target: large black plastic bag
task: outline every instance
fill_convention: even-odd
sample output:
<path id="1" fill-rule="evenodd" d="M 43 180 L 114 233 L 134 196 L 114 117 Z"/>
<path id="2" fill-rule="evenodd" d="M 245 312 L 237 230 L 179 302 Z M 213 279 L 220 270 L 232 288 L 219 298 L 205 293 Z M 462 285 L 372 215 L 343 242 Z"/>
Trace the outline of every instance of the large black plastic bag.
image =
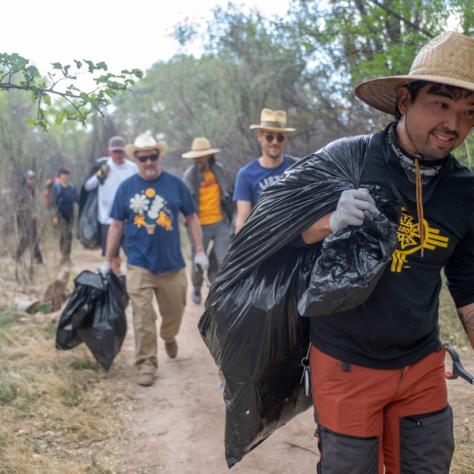
<path id="1" fill-rule="evenodd" d="M 100 244 L 100 226 L 98 220 L 98 195 L 97 190 L 95 190 L 88 192 L 82 187 L 81 192 L 78 223 L 79 239 L 82 245 L 86 248 L 90 249 L 97 248 Z"/>
<path id="2" fill-rule="evenodd" d="M 309 344 L 307 322 L 298 317 L 296 307 L 300 288 L 304 288 L 312 266 L 318 253 L 316 248 L 311 251 L 300 248 L 285 247 L 267 259 L 264 265 L 257 266 L 248 276 L 237 283 L 231 301 L 216 302 L 215 313 L 225 312 L 228 317 L 215 320 L 213 337 L 219 340 L 222 353 L 220 368 L 225 380 L 224 395 L 226 402 L 226 432 L 225 437 L 227 461 L 230 467 L 242 458 L 241 447 L 254 446 L 271 434 L 284 420 L 290 419 L 310 406 L 311 400 L 305 395 L 303 386 L 299 384 L 301 376 L 300 363 L 305 356 Z"/>
<path id="3" fill-rule="evenodd" d="M 368 187 L 376 203 L 378 209 L 383 211 L 376 215 L 365 213 L 364 226 L 358 227 L 348 227 L 329 236 L 323 242 L 321 255 L 314 265 L 308 287 L 299 300 L 298 305 L 298 311 L 301 316 L 315 316 L 336 313 L 349 310 L 358 306 L 365 301 L 375 288 L 386 267 L 397 245 L 396 231 L 399 214 L 399 209 L 383 198 L 375 187 Z"/>
<path id="4" fill-rule="evenodd" d="M 311 269 L 320 251 L 320 245 L 292 248 L 299 234 L 314 222 L 335 209 L 342 191 L 359 187 L 364 164 L 372 149 L 372 139 L 369 135 L 339 140 L 298 162 L 286 171 L 280 179 L 265 190 L 245 225 L 233 239 L 220 271 L 210 291 L 199 326 L 202 337 L 223 375 L 225 383 L 224 396 L 226 413 L 225 448 L 227 462 L 230 468 L 275 430 L 311 404 L 310 399 L 302 400 L 300 380 L 302 372 L 299 362 L 308 349 L 309 337 L 306 330 L 307 320 L 298 316 L 297 303 L 309 285 Z"/>
<path id="5" fill-rule="evenodd" d="M 128 303 L 128 296 L 123 278 L 118 278 L 112 271 L 105 280 L 99 273 L 85 271 L 76 277 L 74 291 L 59 320 L 56 337 L 56 348 L 61 349 L 71 349 L 82 342 L 86 344 L 96 359 L 105 370 L 109 369 L 115 357 L 120 350 L 126 334 L 126 323 L 125 310 Z"/>

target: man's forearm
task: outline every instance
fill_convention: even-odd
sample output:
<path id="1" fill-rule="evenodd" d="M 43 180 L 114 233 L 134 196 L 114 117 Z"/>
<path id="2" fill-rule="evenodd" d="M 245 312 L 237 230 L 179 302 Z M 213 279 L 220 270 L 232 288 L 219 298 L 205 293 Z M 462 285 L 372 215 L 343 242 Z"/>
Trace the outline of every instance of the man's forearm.
<path id="1" fill-rule="evenodd" d="M 123 233 L 124 223 L 123 221 L 114 220 L 110 226 L 108 231 L 107 238 L 106 254 L 105 257 L 107 261 L 111 262 L 120 242 Z"/>
<path id="2" fill-rule="evenodd" d="M 237 234 L 243 226 L 245 222 L 245 218 L 240 216 L 237 216 L 235 222 L 235 234 Z"/>
<path id="3" fill-rule="evenodd" d="M 84 187 L 86 191 L 91 191 L 95 189 L 99 186 L 99 180 L 98 178 L 95 174 L 89 178 L 85 183 Z"/>
<path id="4" fill-rule="evenodd" d="M 313 244 L 323 240 L 332 233 L 329 222 L 330 220 L 331 212 L 317 221 L 308 228 L 301 233 L 303 239 L 306 244 Z"/>
<path id="5" fill-rule="evenodd" d="M 195 250 L 196 253 L 203 252 L 204 250 L 203 246 L 202 231 L 201 226 L 198 219 L 196 214 L 192 214 L 186 218 L 186 222 L 189 228 L 192 237 Z"/>
<path id="6" fill-rule="evenodd" d="M 236 210 L 235 229 L 235 233 L 238 233 L 245 223 L 250 214 L 252 209 L 251 202 L 249 201 L 238 200 L 236 203 Z"/>
<path id="7" fill-rule="evenodd" d="M 465 331 L 472 347 L 474 348 L 474 304 L 470 304 L 461 308 L 457 308 L 458 315 Z"/>

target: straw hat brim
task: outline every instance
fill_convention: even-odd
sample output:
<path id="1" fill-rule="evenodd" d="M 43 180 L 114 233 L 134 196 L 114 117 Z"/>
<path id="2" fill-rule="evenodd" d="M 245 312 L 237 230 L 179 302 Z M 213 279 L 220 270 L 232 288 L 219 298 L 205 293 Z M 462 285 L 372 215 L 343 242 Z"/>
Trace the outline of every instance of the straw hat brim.
<path id="1" fill-rule="evenodd" d="M 256 129 L 259 130 L 263 130 L 272 132 L 277 133 L 290 133 L 296 131 L 296 129 L 294 128 L 282 128 L 266 126 L 262 126 L 259 124 L 254 124 L 249 127 L 252 130 Z"/>
<path id="2" fill-rule="evenodd" d="M 160 158 L 166 155 L 168 148 L 166 144 L 164 143 L 157 143 L 156 145 L 150 146 L 140 147 L 133 144 L 129 144 L 125 146 L 126 155 L 132 159 L 136 159 L 134 153 L 138 151 L 158 150 L 160 154 Z"/>
<path id="3" fill-rule="evenodd" d="M 459 87 L 465 89 L 474 91 L 474 83 L 469 81 L 464 81 L 442 76 L 428 75 L 401 75 L 374 79 L 363 82 L 356 87 L 354 92 L 357 97 L 369 105 L 383 112 L 391 114 L 395 114 L 395 109 L 399 88 L 411 82 L 420 80 Z"/>
<path id="4" fill-rule="evenodd" d="M 195 151 L 189 151 L 181 155 L 183 157 L 181 158 L 190 159 L 199 158 L 201 157 L 210 156 L 218 153 L 222 150 L 219 149 L 212 148 L 203 150 Z"/>

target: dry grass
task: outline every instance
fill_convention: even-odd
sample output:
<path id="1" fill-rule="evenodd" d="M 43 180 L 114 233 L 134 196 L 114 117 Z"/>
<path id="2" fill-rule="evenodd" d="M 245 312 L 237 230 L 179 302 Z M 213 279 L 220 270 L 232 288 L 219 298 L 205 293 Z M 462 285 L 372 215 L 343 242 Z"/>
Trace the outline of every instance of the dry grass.
<path id="1" fill-rule="evenodd" d="M 118 356 L 110 374 L 105 373 L 95 361 L 83 344 L 71 351 L 57 351 L 54 346 L 56 326 L 11 309 L 16 295 L 38 296 L 45 282 L 50 281 L 58 269 L 41 268 L 36 277 L 35 286 L 19 286 L 12 282 L 11 267 L 0 266 L 0 473 L 5 474 L 84 474 L 101 474 L 118 472 L 114 462 L 114 446 L 128 436 L 120 415 L 131 398 L 131 386 L 128 380 L 128 370 Z"/>

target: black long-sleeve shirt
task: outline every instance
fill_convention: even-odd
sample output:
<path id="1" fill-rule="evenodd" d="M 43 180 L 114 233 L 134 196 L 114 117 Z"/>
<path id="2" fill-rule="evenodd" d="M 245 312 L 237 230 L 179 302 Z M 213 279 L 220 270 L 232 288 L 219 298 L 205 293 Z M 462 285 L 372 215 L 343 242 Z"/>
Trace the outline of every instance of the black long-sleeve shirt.
<path id="1" fill-rule="evenodd" d="M 372 368 L 399 368 L 416 362 L 440 346 L 438 326 L 438 310 L 441 285 L 441 269 L 445 269 L 449 290 L 458 308 L 474 302 L 474 174 L 451 156 L 442 161 L 439 173 L 423 186 L 425 243 L 422 257 L 416 210 L 415 185 L 408 179 L 399 159 L 388 140 L 388 129 L 374 136 L 361 183 L 380 186 L 387 195 L 396 199 L 398 194 L 402 196 L 405 206 L 402 211 L 397 233 L 398 247 L 374 291 L 365 302 L 353 310 L 324 316 L 315 315 L 311 320 L 311 342 L 322 351 L 341 360 Z"/>

